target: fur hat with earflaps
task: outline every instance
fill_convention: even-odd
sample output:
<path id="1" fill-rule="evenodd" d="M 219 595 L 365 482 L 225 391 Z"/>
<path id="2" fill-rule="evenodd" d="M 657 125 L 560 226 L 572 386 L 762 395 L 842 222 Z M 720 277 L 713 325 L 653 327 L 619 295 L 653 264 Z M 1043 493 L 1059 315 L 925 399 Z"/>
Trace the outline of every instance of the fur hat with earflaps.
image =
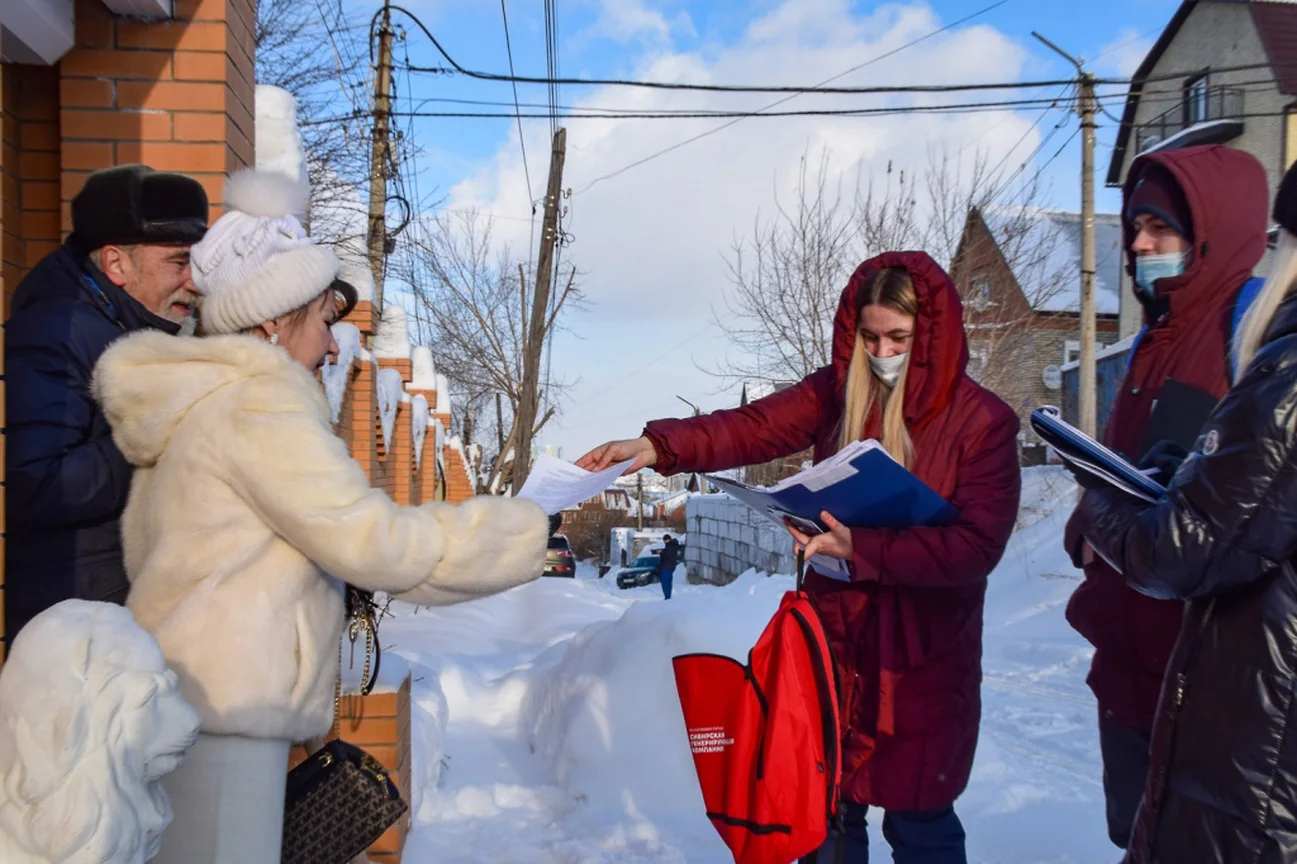
<path id="1" fill-rule="evenodd" d="M 201 312 L 204 332 L 215 334 L 242 332 L 300 309 L 334 285 L 342 265 L 331 249 L 313 243 L 301 225 L 310 192 L 304 185 L 284 175 L 247 169 L 228 178 L 223 199 L 227 211 L 211 226 L 203 240 L 190 249 L 194 283 L 203 298 Z"/>

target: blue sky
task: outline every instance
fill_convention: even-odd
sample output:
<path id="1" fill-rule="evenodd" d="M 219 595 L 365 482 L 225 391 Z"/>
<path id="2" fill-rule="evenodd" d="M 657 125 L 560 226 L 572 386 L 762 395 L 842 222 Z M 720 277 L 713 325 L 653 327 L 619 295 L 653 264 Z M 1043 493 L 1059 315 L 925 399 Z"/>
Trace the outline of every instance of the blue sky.
<path id="1" fill-rule="evenodd" d="M 572 187 L 569 254 L 583 270 L 590 307 L 568 320 L 573 331 L 554 340 L 553 370 L 572 382 L 562 416 L 542 437 L 572 458 L 608 437 L 635 436 L 644 421 L 686 411 L 677 394 L 710 409 L 733 404 L 734 395 L 697 368 L 712 365 L 729 350 L 709 321 L 725 290 L 724 252 L 788 184 L 801 153 L 827 147 L 844 170 L 857 160 L 869 177 L 891 159 L 903 163 L 924 147 L 975 147 L 992 159 L 1022 160 L 1064 114 L 1056 111 L 1035 127 L 1040 108 L 944 120 L 811 118 L 750 120 L 591 187 L 597 178 L 719 123 L 705 120 L 570 121 L 566 184 Z M 884 3 L 814 0 L 558 0 L 560 65 L 563 76 L 663 78 L 684 76 L 719 83 L 811 84 L 990 5 L 994 0 L 936 0 Z M 1112 76 L 1130 73 L 1178 6 L 1176 0 L 1094 0 L 1078 3 L 1011 0 L 938 37 L 842 79 L 843 85 L 1062 79 L 1073 74 L 1069 64 L 1029 36 L 1036 29 L 1074 54 L 1095 59 L 1091 71 Z M 497 236 L 522 250 L 531 246 L 528 198 L 542 194 L 548 159 L 548 121 L 523 121 L 532 192 L 529 197 L 514 120 L 423 118 L 404 122 L 420 150 L 419 189 L 425 201 L 456 208 L 477 207 L 497 215 Z M 501 12 L 497 0 L 404 0 L 462 66 L 485 71 L 508 71 Z M 398 111 L 427 99 L 513 100 L 509 85 L 436 75 L 397 74 Z M 760 105 L 771 97 L 698 97 L 568 87 L 559 96 L 564 104 L 668 106 Z M 506 0 L 516 72 L 541 76 L 545 70 L 543 4 Z M 1045 170 L 1052 205 L 1073 210 L 1079 205 L 1079 150 L 1074 140 Z M 419 65 L 443 65 L 423 33 L 407 25 L 408 39 L 397 47 L 397 59 Z M 1099 208 L 1113 211 L 1119 199 L 1102 185 L 1114 130 L 1099 129 Z M 519 86 L 520 101 L 545 103 L 544 87 Z M 1050 158 L 1074 127 L 1074 118 L 1039 156 Z M 426 110 L 498 110 L 428 101 Z M 816 98 L 802 96 L 787 107 L 800 107 Z"/>

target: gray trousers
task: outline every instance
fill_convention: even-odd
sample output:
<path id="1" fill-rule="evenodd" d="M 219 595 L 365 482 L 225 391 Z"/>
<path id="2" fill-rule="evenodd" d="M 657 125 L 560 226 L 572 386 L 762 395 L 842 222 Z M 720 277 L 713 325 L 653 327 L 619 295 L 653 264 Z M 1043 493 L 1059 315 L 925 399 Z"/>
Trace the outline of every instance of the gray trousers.
<path id="1" fill-rule="evenodd" d="M 175 817 L 163 836 L 160 851 L 151 864 L 280 864 L 282 831 L 290 742 L 286 740 L 258 739 L 201 733 L 179 769 L 162 780 Z"/>

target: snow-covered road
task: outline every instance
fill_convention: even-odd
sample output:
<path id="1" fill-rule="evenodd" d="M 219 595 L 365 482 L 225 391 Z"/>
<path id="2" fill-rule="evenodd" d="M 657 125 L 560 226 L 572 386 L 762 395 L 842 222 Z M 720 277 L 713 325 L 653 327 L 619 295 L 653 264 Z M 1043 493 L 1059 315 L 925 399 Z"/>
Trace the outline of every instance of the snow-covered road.
<path id="1" fill-rule="evenodd" d="M 402 608 L 382 626 L 385 649 L 406 657 L 414 677 L 414 830 L 407 844 L 407 862 L 724 862 L 731 860 L 703 814 L 671 672 L 670 657 L 694 650 L 744 655 L 766 623 L 792 579 L 750 574 L 723 588 L 678 584 L 675 598 L 665 603 L 657 586 L 625 592 L 583 567 L 575 580 L 544 579 L 504 595 L 440 610 Z M 991 581 L 987 599 L 983 730 L 970 788 L 956 805 L 968 829 L 970 860 L 984 864 L 1117 861 L 1120 856 L 1106 841 L 1093 700 L 1083 681 L 1090 651 L 1064 621 L 1063 608 L 1079 577 L 1061 552 L 1060 533 L 1073 497 L 1071 483 L 1055 469 L 1026 471 L 1021 527 Z M 876 860 L 889 860 L 884 841 L 876 837 Z"/>

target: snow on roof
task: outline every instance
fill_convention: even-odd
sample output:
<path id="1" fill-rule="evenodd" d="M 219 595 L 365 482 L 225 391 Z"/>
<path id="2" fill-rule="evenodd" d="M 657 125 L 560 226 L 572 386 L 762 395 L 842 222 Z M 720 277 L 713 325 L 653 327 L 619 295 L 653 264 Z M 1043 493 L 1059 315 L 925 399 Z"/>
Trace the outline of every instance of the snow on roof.
<path id="1" fill-rule="evenodd" d="M 1133 334 L 1096 352 L 1096 363 L 1112 356 L 1126 353 L 1132 347 L 1137 334 Z M 1064 364 L 1059 368 L 1064 372 L 1079 368 L 1080 359 Z"/>
<path id="2" fill-rule="evenodd" d="M 1025 210 L 1005 207 L 983 213 L 983 218 L 1005 257 L 1014 268 L 1014 274 L 1035 311 L 1052 313 L 1079 312 L 1081 249 L 1081 219 L 1079 214 L 1047 209 Z M 1118 314 L 1123 260 L 1121 218 L 1115 214 L 1097 214 L 1095 218 L 1095 246 L 1096 256 L 1095 301 L 1097 314 Z"/>
<path id="3" fill-rule="evenodd" d="M 291 93 L 279 87 L 262 84 L 255 87 L 255 137 L 256 141 L 255 154 L 256 168 L 283 174 L 304 184 L 309 185 L 306 156 L 297 124 L 297 104 Z"/>
<path id="4" fill-rule="evenodd" d="M 448 380 L 446 376 L 441 374 L 436 374 L 436 405 L 434 408 L 435 413 L 445 415 L 451 414 L 451 405 Z"/>
<path id="5" fill-rule="evenodd" d="M 342 263 L 339 274 L 339 278 L 349 283 L 356 288 L 359 301 L 372 301 L 374 297 L 374 283 L 371 269 L 365 261 L 356 259 L 355 255 L 348 248 L 348 244 L 344 242 L 336 245 L 334 250 Z"/>
<path id="6" fill-rule="evenodd" d="M 411 355 L 412 363 L 412 377 L 408 387 L 413 390 L 435 391 L 437 387 L 437 379 L 433 357 L 430 349 L 424 346 L 417 346 L 412 349 Z"/>
<path id="7" fill-rule="evenodd" d="M 372 344 L 373 352 L 377 357 L 390 359 L 411 359 L 411 349 L 406 310 L 397 304 L 391 304 L 382 310 L 380 322 Z"/>

